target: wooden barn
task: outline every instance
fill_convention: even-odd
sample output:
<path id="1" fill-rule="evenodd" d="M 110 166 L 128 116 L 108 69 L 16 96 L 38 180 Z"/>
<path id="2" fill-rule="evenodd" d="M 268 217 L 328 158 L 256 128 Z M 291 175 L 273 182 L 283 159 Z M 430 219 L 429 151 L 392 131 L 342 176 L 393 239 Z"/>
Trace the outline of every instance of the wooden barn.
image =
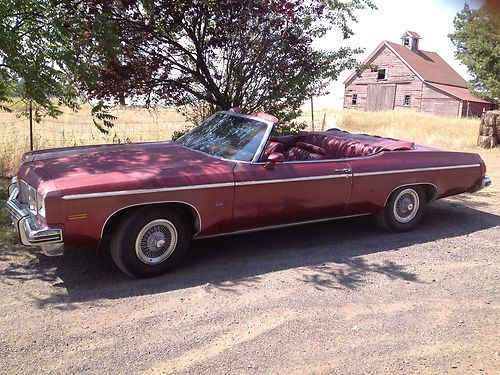
<path id="1" fill-rule="evenodd" d="M 484 111 L 492 108 L 492 103 L 474 96 L 469 92 L 466 81 L 454 70 L 435 52 L 424 51 L 419 49 L 420 36 L 415 32 L 407 31 L 401 36 L 402 44 L 385 41 L 381 42 L 364 62 L 369 67 L 360 74 L 355 71 L 345 82 L 344 108 L 352 108 L 366 111 L 401 110 L 412 110 L 432 113 L 445 116 L 480 116 Z"/>

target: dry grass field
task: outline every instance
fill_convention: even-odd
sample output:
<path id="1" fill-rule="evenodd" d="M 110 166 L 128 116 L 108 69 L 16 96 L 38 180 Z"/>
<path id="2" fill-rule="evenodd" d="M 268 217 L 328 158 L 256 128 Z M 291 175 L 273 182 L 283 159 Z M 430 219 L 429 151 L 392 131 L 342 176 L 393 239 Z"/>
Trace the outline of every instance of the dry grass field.
<path id="1" fill-rule="evenodd" d="M 479 118 L 455 118 L 435 116 L 431 114 L 406 111 L 367 112 L 352 110 L 319 110 L 315 115 L 315 129 L 320 130 L 323 126 L 323 119 L 325 119 L 324 129 L 335 127 L 355 133 L 365 133 L 412 141 L 421 144 L 433 145 L 447 149 L 466 149 L 475 148 L 479 129 Z M 310 113 L 306 113 L 301 119 L 310 123 Z"/>
<path id="2" fill-rule="evenodd" d="M 89 105 L 84 105 L 79 112 L 73 113 L 69 109 L 65 109 L 63 114 L 56 119 L 46 117 L 39 123 L 33 123 L 34 149 L 40 149 L 80 145 L 150 141 L 170 139 L 175 130 L 179 130 L 186 126 L 185 119 L 172 108 L 161 108 L 152 110 L 136 107 L 117 107 L 110 112 L 118 118 L 114 122 L 114 127 L 110 129 L 108 134 L 103 134 L 93 124 Z M 17 113 L 0 112 L 0 176 L 8 176 L 14 173 L 19 166 L 21 155 L 30 149 L 29 122 L 25 117 L 19 117 L 20 108 L 16 108 Z"/>
<path id="3" fill-rule="evenodd" d="M 187 124 L 184 118 L 172 108 L 165 108 L 150 110 L 134 107 L 119 107 L 112 110 L 117 119 L 113 128 L 106 134 L 101 133 L 93 124 L 90 114 L 90 108 L 87 104 L 77 113 L 72 113 L 68 110 L 56 120 L 51 118 L 45 118 L 39 123 L 34 123 L 34 149 L 90 144 L 115 143 L 164 140 L 170 139 L 174 131 L 184 128 Z M 396 111 L 371 113 L 349 110 L 317 110 L 314 114 L 315 130 L 337 127 L 348 131 L 366 133 L 414 141 L 423 144 L 427 144 L 449 149 L 457 149 L 474 150 L 477 139 L 479 119 L 445 118 L 422 113 Z M 29 150 L 29 128 L 27 119 L 0 111 L 0 176 L 11 176 L 18 168 L 22 153 Z M 311 114 L 307 110 L 299 120 L 311 123 Z"/>

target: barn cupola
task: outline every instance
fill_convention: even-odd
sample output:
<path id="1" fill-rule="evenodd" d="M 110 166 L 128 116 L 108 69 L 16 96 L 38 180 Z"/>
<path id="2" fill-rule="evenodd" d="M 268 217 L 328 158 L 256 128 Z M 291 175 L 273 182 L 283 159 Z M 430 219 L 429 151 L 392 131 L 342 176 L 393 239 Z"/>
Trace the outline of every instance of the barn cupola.
<path id="1" fill-rule="evenodd" d="M 411 31 L 406 31 L 402 36 L 401 38 L 403 46 L 407 47 L 408 48 L 414 52 L 418 52 L 419 48 L 419 41 L 421 38 L 418 33 Z"/>

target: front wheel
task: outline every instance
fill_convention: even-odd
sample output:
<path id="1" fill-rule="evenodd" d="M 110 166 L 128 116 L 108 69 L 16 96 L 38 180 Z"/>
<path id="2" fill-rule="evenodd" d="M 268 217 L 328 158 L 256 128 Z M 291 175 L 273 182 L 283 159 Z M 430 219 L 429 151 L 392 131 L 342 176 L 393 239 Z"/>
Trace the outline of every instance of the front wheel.
<path id="1" fill-rule="evenodd" d="M 425 191 L 419 186 L 412 186 L 408 187 L 402 187 L 394 191 L 389 198 L 384 208 L 374 216 L 378 224 L 384 229 L 395 232 L 404 232 L 413 229 L 421 220 L 425 211 L 426 199 Z"/>
<path id="2" fill-rule="evenodd" d="M 112 235 L 110 245 L 110 251 L 115 264 L 125 273 L 134 277 L 150 277 L 162 274 L 174 268 L 180 262 L 187 250 L 190 242 L 192 232 L 185 217 L 175 210 L 167 208 L 144 208 L 133 213 L 124 219 Z"/>

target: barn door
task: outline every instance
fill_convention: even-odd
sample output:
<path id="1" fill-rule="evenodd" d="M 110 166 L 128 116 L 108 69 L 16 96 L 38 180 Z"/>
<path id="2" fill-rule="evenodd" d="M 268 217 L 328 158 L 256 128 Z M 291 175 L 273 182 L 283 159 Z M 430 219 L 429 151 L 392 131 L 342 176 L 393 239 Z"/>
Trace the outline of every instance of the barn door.
<path id="1" fill-rule="evenodd" d="M 379 111 L 390 110 L 394 109 L 394 105 L 396 89 L 396 85 L 368 85 L 367 89 L 366 110 L 369 111 Z"/>

